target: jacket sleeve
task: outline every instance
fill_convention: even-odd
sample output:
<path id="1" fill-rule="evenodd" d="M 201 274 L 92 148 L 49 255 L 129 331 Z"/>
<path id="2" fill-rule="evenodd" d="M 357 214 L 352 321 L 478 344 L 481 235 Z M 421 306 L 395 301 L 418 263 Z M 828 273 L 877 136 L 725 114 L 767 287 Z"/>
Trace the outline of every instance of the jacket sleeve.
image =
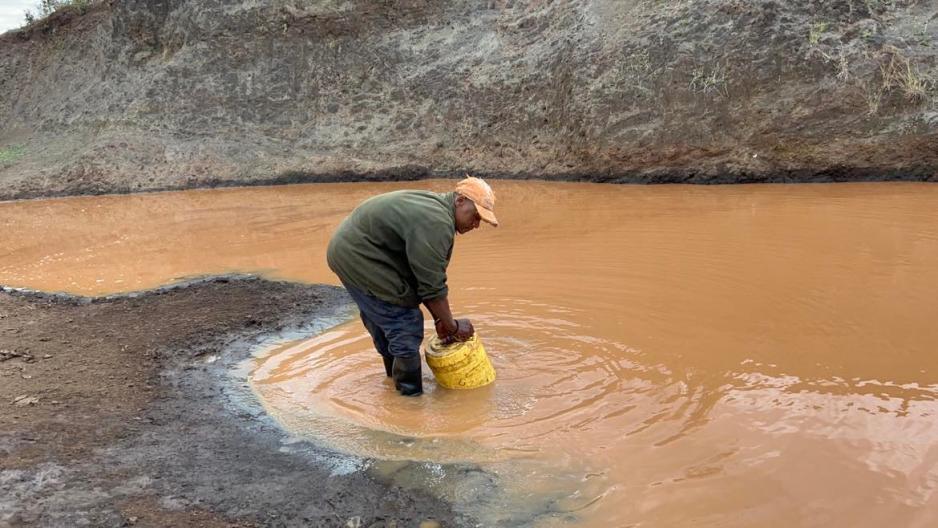
<path id="1" fill-rule="evenodd" d="M 413 225 L 405 240 L 407 258 L 417 284 L 417 294 L 421 300 L 434 299 L 448 294 L 446 270 L 450 259 L 454 234 L 448 232 L 448 228 L 432 224 Z"/>

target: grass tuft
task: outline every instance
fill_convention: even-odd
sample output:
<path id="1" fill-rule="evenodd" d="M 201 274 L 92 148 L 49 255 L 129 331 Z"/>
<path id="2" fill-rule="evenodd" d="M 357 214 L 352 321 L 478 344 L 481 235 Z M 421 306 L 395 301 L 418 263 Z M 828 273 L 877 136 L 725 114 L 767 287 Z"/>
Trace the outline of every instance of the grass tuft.
<path id="1" fill-rule="evenodd" d="M 880 71 L 884 90 L 896 89 L 901 91 L 907 100 L 917 102 L 925 100 L 928 94 L 931 82 L 914 67 L 908 59 L 895 52 L 889 54 L 889 60 L 880 64 Z"/>
<path id="2" fill-rule="evenodd" d="M 816 45 L 820 42 L 823 35 L 827 30 L 829 26 L 826 22 L 814 22 L 809 29 L 808 40 L 811 45 Z"/>
<path id="3" fill-rule="evenodd" d="M 709 69 L 702 67 L 698 67 L 693 70 L 690 85 L 691 91 L 702 94 L 715 94 L 727 96 L 727 76 L 725 67 L 717 63 L 713 68 Z"/>
<path id="4" fill-rule="evenodd" d="M 10 164 L 18 160 L 25 152 L 25 147 L 20 145 L 14 145 L 6 148 L 0 148 L 0 165 L 5 165 Z"/>

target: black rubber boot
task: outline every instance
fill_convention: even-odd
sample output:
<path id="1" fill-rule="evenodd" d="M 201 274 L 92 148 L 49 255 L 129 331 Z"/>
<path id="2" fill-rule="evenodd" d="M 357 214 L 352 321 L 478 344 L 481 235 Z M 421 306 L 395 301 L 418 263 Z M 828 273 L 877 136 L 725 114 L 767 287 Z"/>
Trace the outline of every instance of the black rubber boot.
<path id="1" fill-rule="evenodd" d="M 386 356 L 382 355 L 384 365 L 387 377 L 392 377 L 393 356 Z"/>
<path id="2" fill-rule="evenodd" d="M 408 396 L 417 396 L 422 394 L 422 368 L 421 359 L 419 355 L 411 357 L 396 357 L 393 362 L 392 369 L 392 376 L 395 382 L 395 387 L 401 395 Z"/>

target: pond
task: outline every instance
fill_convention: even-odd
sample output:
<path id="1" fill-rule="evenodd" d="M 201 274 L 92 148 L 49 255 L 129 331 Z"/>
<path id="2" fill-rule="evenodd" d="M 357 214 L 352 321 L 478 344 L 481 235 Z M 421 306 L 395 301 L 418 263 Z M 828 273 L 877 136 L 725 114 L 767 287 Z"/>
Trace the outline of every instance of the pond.
<path id="1" fill-rule="evenodd" d="M 499 491 L 474 504 L 478 491 L 461 476 L 429 473 L 413 484 L 431 487 L 486 523 L 593 526 L 808 526 L 930 526 L 938 522 L 938 185 L 897 183 L 809 185 L 646 186 L 494 181 L 500 228 L 486 226 L 457 238 L 448 280 L 454 314 L 472 319 L 499 374 L 495 385 L 460 393 L 436 387 L 425 367 L 425 396 L 415 399 L 398 397 L 363 327 L 355 320 L 317 336 L 265 350 L 252 364 L 251 383 L 270 412 L 288 429 L 339 449 L 384 460 L 389 475 L 399 460 L 473 464 L 491 476 Z M 324 251 L 332 230 L 357 203 L 374 194 L 405 187 L 449 191 L 452 181 L 390 183 L 320 184 L 42 200 L 0 203 L 0 284 L 90 295 L 145 289 L 203 273 L 251 272 L 275 279 L 338 284 L 325 264 Z"/>

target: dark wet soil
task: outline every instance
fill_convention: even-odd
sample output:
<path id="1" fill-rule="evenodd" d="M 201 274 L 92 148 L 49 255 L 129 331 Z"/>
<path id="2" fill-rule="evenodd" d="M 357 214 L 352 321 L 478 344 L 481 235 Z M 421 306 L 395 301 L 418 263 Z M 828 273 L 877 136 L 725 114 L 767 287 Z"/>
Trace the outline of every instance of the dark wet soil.
<path id="1" fill-rule="evenodd" d="M 938 174 L 932 166 L 923 164 L 891 169 L 834 166 L 822 169 L 796 169 L 759 173 L 736 170 L 710 171 L 664 169 L 656 171 L 578 171 L 547 173 L 474 171 L 472 175 L 491 180 L 506 180 L 602 183 L 623 184 L 677 184 L 716 185 L 766 183 L 904 182 L 938 182 Z M 191 180 L 175 184 L 144 187 L 129 184 L 123 175 L 99 175 L 98 181 L 90 182 L 79 181 L 66 183 L 59 187 L 50 187 L 41 182 L 30 181 L 19 184 L 5 184 L 0 187 L 0 201 L 62 197 L 82 195 L 96 195 L 175 191 L 209 188 L 245 187 L 317 183 L 382 182 L 411 181 L 444 178 L 457 179 L 465 175 L 466 171 L 433 170 L 419 166 L 403 166 L 368 172 L 339 172 L 331 174 L 291 171 L 265 178 L 244 179 L 240 178 Z"/>
<path id="2" fill-rule="evenodd" d="M 290 441 L 282 430 L 257 405 L 236 367 L 260 341 L 279 332 L 301 329 L 312 332 L 345 316 L 348 306 L 344 292 L 337 288 L 232 277 L 207 279 L 164 289 L 127 296 L 93 299 L 22 292 L 0 292 L 0 526 L 347 526 L 351 527 L 414 526 L 432 518 L 449 527 L 458 523 L 449 505 L 414 490 L 376 481 L 364 471 L 371 462 L 328 451 L 311 443 Z"/>

